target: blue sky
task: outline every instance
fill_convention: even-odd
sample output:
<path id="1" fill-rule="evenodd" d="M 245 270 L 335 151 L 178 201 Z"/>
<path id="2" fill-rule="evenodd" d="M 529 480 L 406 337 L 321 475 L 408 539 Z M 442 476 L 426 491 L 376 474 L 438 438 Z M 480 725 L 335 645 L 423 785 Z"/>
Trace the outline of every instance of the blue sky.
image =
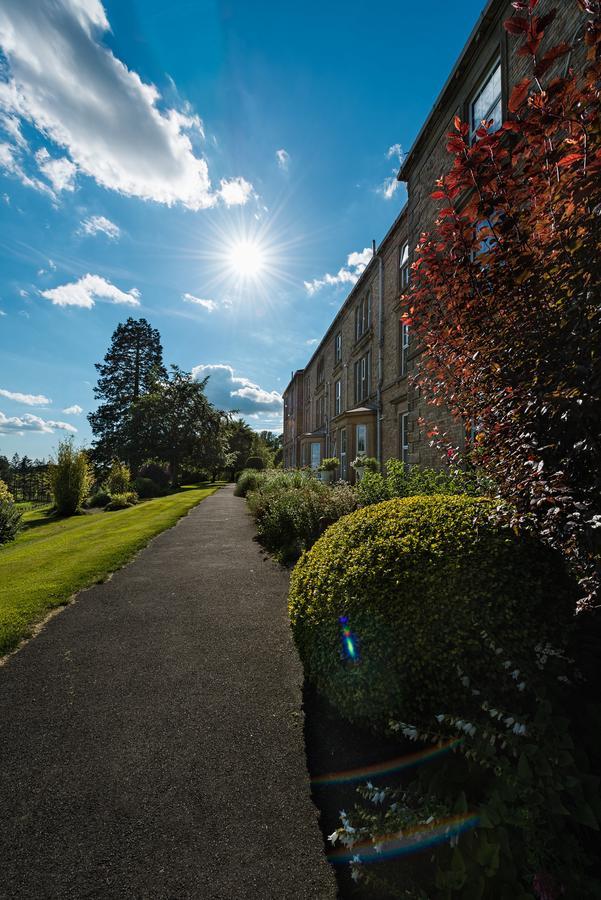
<path id="1" fill-rule="evenodd" d="M 47 457 L 61 437 L 72 432 L 80 445 L 90 444 L 91 434 L 85 416 L 94 406 L 95 362 L 102 359 L 115 326 L 130 315 L 145 317 L 162 333 L 165 361 L 210 377 L 208 396 L 222 408 L 238 408 L 253 427 L 281 430 L 281 394 L 293 369 L 303 366 L 361 270 L 373 237 L 380 241 L 405 201 L 404 188 L 394 189 L 400 149 L 409 149 L 482 9 L 483 0 L 366 3 L 355 0 L 295 4 L 272 0 L 59 0 L 3 0 L 0 9 L 0 453 Z"/>

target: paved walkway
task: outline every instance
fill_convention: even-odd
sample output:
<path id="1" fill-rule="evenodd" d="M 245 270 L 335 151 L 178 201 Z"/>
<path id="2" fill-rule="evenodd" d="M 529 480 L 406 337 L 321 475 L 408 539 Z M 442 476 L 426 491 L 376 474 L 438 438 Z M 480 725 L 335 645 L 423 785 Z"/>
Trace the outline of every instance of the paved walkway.
<path id="1" fill-rule="evenodd" d="M 336 897 L 335 878 L 326 862 L 315 809 L 311 802 L 304 751 L 301 700 L 302 670 L 291 641 L 286 612 L 287 577 L 252 541 L 253 525 L 230 486 L 207 498 L 174 528 L 158 537 L 131 563 L 108 582 L 87 590 L 0 670 L 0 898 L 58 898 L 162 898 L 311 900 Z"/>

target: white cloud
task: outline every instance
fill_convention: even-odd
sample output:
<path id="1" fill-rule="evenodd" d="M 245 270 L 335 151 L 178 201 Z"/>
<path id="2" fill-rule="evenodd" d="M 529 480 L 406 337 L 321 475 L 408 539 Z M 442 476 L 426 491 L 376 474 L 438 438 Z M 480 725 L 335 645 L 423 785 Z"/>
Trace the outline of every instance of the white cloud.
<path id="1" fill-rule="evenodd" d="M 1 310 L 0 311 L 0 316 L 4 317 L 8 314 L 5 311 Z"/>
<path id="2" fill-rule="evenodd" d="M 396 158 L 397 162 L 391 173 L 377 189 L 377 192 L 381 194 L 387 200 L 392 199 L 397 190 L 401 187 L 401 183 L 397 179 L 397 173 L 404 159 L 404 153 L 401 145 L 397 143 L 389 147 L 386 153 L 386 158 L 391 159 Z"/>
<path id="3" fill-rule="evenodd" d="M 24 185 L 46 194 L 53 199 L 55 199 L 55 194 L 48 185 L 34 177 L 30 177 L 24 170 L 18 157 L 18 152 L 15 147 L 3 141 L 0 145 L 0 170 L 12 175 L 17 178 Z M 0 104 L 1 102 L 1 96 L 2 82 L 0 82 Z"/>
<path id="4" fill-rule="evenodd" d="M 8 115 L 0 115 L 0 126 L 16 145 L 23 147 L 26 146 L 26 142 L 21 132 L 19 119 L 15 116 L 6 114 Z"/>
<path id="5" fill-rule="evenodd" d="M 0 411 L 0 434 L 8 434 L 12 433 L 23 434 L 26 432 L 36 432 L 40 433 L 53 434 L 55 430 L 64 430 L 72 433 L 76 433 L 77 429 L 68 423 L 51 420 L 45 420 L 32 414 L 25 414 L 21 416 L 7 417 L 4 413 Z"/>
<path id="6" fill-rule="evenodd" d="M 66 157 L 52 158 L 46 148 L 42 148 L 34 154 L 40 170 L 50 182 L 55 192 L 59 193 L 64 190 L 69 191 L 75 191 L 75 177 L 77 170 L 76 166 Z"/>
<path id="7" fill-rule="evenodd" d="M 83 408 L 77 404 L 67 407 L 62 410 L 64 414 L 73 415 L 81 415 L 83 412 Z"/>
<path id="8" fill-rule="evenodd" d="M 276 391 L 267 391 L 243 376 L 236 375 L 234 370 L 231 366 L 222 364 L 200 365 L 193 368 L 192 373 L 196 380 L 201 380 L 208 376 L 207 395 L 211 401 L 218 407 L 227 410 L 236 409 L 243 415 L 248 416 L 269 413 L 274 415 L 280 413 L 283 401 L 281 395 Z"/>
<path id="9" fill-rule="evenodd" d="M 75 282 L 69 283 L 48 290 L 40 291 L 41 296 L 51 301 L 53 305 L 62 306 L 73 306 L 91 309 L 95 304 L 95 299 L 106 300 L 113 303 L 134 306 L 140 306 L 140 293 L 135 287 L 127 292 L 122 291 L 110 282 L 98 275 L 87 274 Z"/>
<path id="10" fill-rule="evenodd" d="M 194 144 L 204 137 L 202 121 L 188 106 L 181 110 L 166 107 L 156 86 L 144 82 L 102 43 L 103 32 L 111 30 L 101 0 L 2 0 L 0 7 L 0 44 L 7 62 L 4 80 L 0 80 L 0 108 L 6 116 L 17 117 L 34 125 L 41 134 L 68 152 L 69 159 L 55 160 L 48 174 L 56 185 L 70 185 L 74 174 L 65 163 L 72 165 L 104 187 L 128 195 L 169 205 L 178 203 L 195 210 L 211 207 L 222 201 L 229 205 L 247 202 L 252 189 L 244 179 L 223 180 L 218 190 L 213 190 L 206 160 L 195 152 Z M 3 152 L 0 163 L 31 187 L 51 189 L 26 175 L 16 158 Z"/>
<path id="11" fill-rule="evenodd" d="M 223 201 L 227 206 L 242 205 L 246 203 L 253 192 L 253 186 L 241 176 L 230 180 L 221 179 L 220 186 L 219 195 Z"/>
<path id="12" fill-rule="evenodd" d="M 83 234 L 93 236 L 99 233 L 103 233 L 110 239 L 119 239 L 121 232 L 120 227 L 104 216 L 95 215 L 82 220 L 80 227 L 80 233 Z"/>
<path id="13" fill-rule="evenodd" d="M 27 298 L 29 295 L 28 291 L 24 289 L 20 289 L 19 291 L 19 295 L 23 298 Z"/>
<path id="14" fill-rule="evenodd" d="M 289 166 L 290 162 L 290 156 L 286 150 L 282 148 L 276 151 L 276 155 L 277 163 L 280 169 L 284 171 L 288 171 Z"/>
<path id="15" fill-rule="evenodd" d="M 320 339 L 314 338 L 313 339 L 309 339 L 305 341 L 306 345 L 310 346 L 314 346 L 318 344 Z"/>
<path id="16" fill-rule="evenodd" d="M 11 400 L 31 406 L 42 406 L 49 405 L 52 401 L 43 395 L 26 394 L 19 392 L 14 392 L 3 389 L 0 388 L 0 396 L 4 397 Z"/>
<path id="17" fill-rule="evenodd" d="M 309 295 L 312 295 L 325 286 L 338 286 L 344 284 L 354 285 L 355 284 L 373 256 L 373 252 L 371 248 L 366 248 L 362 251 L 358 252 L 353 252 L 348 256 L 346 266 L 340 268 L 338 272 L 334 275 L 327 273 L 320 279 L 315 279 L 309 282 L 305 281 L 304 285 Z"/>
<path id="18" fill-rule="evenodd" d="M 195 296 L 189 293 L 184 293 L 181 298 L 186 302 L 201 306 L 206 309 L 210 312 L 214 311 L 218 306 L 216 302 L 210 299 L 202 299 Z"/>

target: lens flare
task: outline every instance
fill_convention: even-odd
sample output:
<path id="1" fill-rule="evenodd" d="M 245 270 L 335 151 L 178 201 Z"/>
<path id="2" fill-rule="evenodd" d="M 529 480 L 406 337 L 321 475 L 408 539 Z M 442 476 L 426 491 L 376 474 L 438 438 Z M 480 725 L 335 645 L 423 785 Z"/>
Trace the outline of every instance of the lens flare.
<path id="1" fill-rule="evenodd" d="M 457 738 L 418 752 L 366 767 L 354 769 L 318 776 L 310 780 L 313 786 L 333 785 L 364 780 L 382 775 L 389 774 L 429 761 L 454 749 L 462 743 L 463 738 Z"/>
<path id="2" fill-rule="evenodd" d="M 348 616 L 342 616 L 338 618 L 341 624 L 342 646 L 342 654 L 345 659 L 352 662 L 358 662 L 360 658 L 359 656 L 358 641 L 357 637 L 350 629 L 348 625 Z"/>
<path id="3" fill-rule="evenodd" d="M 265 259 L 266 253 L 259 241 L 250 239 L 251 240 L 239 240 L 234 242 L 229 249 L 229 263 L 236 275 L 242 278 L 256 278 L 261 274 L 265 266 Z"/>
<path id="4" fill-rule="evenodd" d="M 480 818 L 475 814 L 471 813 L 466 815 L 454 816 L 411 828 L 396 834 L 382 836 L 375 842 L 370 839 L 356 843 L 350 848 L 341 848 L 328 854 L 328 860 L 335 864 L 354 862 L 362 863 L 378 861 L 412 853 L 447 841 L 465 831 L 477 827 Z"/>

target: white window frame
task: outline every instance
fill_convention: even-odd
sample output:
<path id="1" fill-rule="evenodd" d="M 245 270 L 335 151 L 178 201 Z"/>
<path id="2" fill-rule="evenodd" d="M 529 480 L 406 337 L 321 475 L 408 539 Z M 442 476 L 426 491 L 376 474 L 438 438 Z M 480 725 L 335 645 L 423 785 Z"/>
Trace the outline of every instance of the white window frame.
<path id="1" fill-rule="evenodd" d="M 407 369 L 409 348 L 410 338 L 409 325 L 401 321 L 401 337 L 400 360 L 400 372 L 401 376 L 405 376 L 407 373 Z"/>
<path id="2" fill-rule="evenodd" d="M 493 118 L 492 113 L 498 104 L 501 103 L 501 114 L 498 128 L 502 123 L 503 70 L 501 56 L 499 54 L 488 69 L 484 77 L 473 94 L 469 104 L 470 143 L 473 143 L 476 138 L 476 131 L 481 125 L 482 121 L 487 121 Z M 484 116 L 480 117 L 476 123 L 474 120 L 474 109 L 476 104 L 483 93 L 494 76 L 498 69 L 500 80 L 500 92 L 495 99 L 490 105 Z"/>
<path id="3" fill-rule="evenodd" d="M 341 380 L 337 380 L 334 387 L 335 401 L 335 415 L 339 415 L 342 410 L 342 384 Z"/>
<path id="4" fill-rule="evenodd" d="M 399 247 L 399 289 L 402 294 L 405 291 L 409 285 L 410 279 L 409 244 L 406 242 Z"/>
<path id="5" fill-rule="evenodd" d="M 346 480 L 348 475 L 347 466 L 347 432 L 346 428 L 340 429 L 340 475 L 342 480 Z"/>
<path id="6" fill-rule="evenodd" d="M 365 400 L 369 397 L 370 389 L 370 353 L 369 351 L 355 363 L 354 373 L 355 403 L 357 404 Z"/>
<path id="7" fill-rule="evenodd" d="M 406 467 L 409 463 L 409 457 L 408 422 L 409 414 L 406 412 L 400 415 L 400 454 L 401 460 Z"/>
<path id="8" fill-rule="evenodd" d="M 356 456 L 359 457 L 359 456 L 363 457 L 367 456 L 368 440 L 367 425 L 363 424 L 358 424 L 356 427 Z M 360 444 L 363 444 L 363 449 L 360 449 Z"/>
<path id="9" fill-rule="evenodd" d="M 341 332 L 338 332 L 335 337 L 335 363 L 341 362 L 342 357 L 342 336 Z"/>

